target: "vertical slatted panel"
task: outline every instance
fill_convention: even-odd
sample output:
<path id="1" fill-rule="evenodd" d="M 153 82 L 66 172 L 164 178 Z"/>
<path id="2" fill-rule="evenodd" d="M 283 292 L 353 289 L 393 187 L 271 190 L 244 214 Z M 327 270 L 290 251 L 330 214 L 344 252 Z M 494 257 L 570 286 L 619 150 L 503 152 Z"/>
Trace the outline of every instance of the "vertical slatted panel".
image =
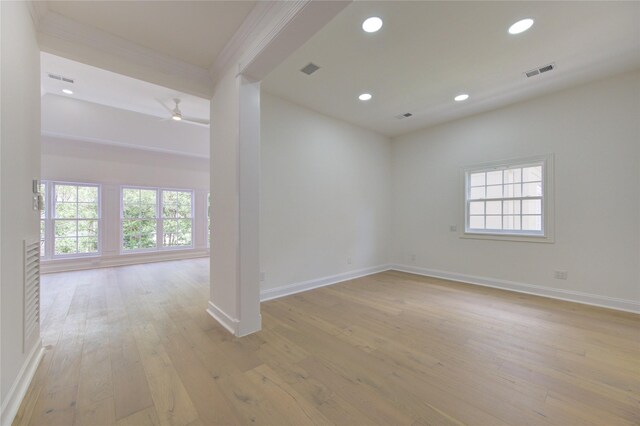
<path id="1" fill-rule="evenodd" d="M 38 239 L 30 241 L 24 240 L 24 296 L 23 323 L 24 329 L 23 348 L 23 352 L 30 348 L 34 341 L 38 336 L 40 324 L 40 243 Z"/>

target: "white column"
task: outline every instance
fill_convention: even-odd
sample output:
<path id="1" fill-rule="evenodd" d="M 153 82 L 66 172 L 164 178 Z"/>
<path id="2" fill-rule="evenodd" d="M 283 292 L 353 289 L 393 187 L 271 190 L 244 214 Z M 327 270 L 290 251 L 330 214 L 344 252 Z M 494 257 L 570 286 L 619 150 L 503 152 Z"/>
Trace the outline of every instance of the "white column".
<path id="1" fill-rule="evenodd" d="M 229 71 L 217 84 L 211 103 L 211 181 L 212 213 L 211 260 L 211 292 L 208 312 L 234 334 L 240 336 L 260 330 L 261 322 L 259 307 L 259 246 L 258 242 L 259 202 L 259 106 L 259 84 Z"/>

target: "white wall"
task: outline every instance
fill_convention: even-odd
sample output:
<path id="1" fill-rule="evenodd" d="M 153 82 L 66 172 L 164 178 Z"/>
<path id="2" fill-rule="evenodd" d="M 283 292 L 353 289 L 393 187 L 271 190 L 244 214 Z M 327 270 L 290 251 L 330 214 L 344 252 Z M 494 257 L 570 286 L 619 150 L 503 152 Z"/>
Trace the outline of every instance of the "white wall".
<path id="1" fill-rule="evenodd" d="M 586 300 L 597 303 L 613 303 L 625 308 L 640 308 L 640 190 L 640 73 L 635 72 L 584 85 L 498 110 L 440 125 L 398 138 L 393 143 L 393 246 L 392 261 L 397 264 L 423 268 L 422 272 L 438 271 L 494 280 L 505 280 L 535 286 L 524 290 L 562 295 L 575 299 L 581 293 L 600 296 Z M 531 156 L 555 153 L 555 244 L 462 239 L 448 228 L 453 224 L 463 229 L 460 167 L 489 161 Z M 568 270 L 567 281 L 554 279 L 554 270 Z M 606 298 L 622 299 L 613 302 Z M 417 261 L 410 261 L 414 253 Z M 624 306 L 624 301 L 635 301 Z"/>
<path id="2" fill-rule="evenodd" d="M 42 180 L 102 184 L 102 256 L 98 258 L 70 260 L 51 260 L 43 261 L 43 271 L 48 272 L 135 263 L 148 261 L 165 260 L 207 255 L 207 196 L 209 189 L 209 159 L 158 152 L 42 136 Z M 143 186 L 165 188 L 194 189 L 194 245 L 193 250 L 163 251 L 140 254 L 130 254 L 120 255 L 120 189 L 122 185 Z"/>
<path id="3" fill-rule="evenodd" d="M 42 98 L 42 133 L 49 136 L 87 141 L 93 141 L 153 150 L 195 156 L 205 158 L 209 158 L 209 128 L 184 122 L 178 123 L 174 121 L 140 113 L 80 100 L 67 96 L 45 94 Z"/>
<path id="4" fill-rule="evenodd" d="M 1 188 L 0 209 L 1 213 L 0 274 L 0 317 L 1 321 L 0 362 L 0 391 L 1 409 L 0 422 L 3 426 L 11 423 L 30 378 L 30 373 L 39 353 L 36 348 L 40 346 L 39 339 L 34 348 L 28 347 L 23 350 L 23 241 L 27 238 L 37 238 L 39 231 L 38 220 L 40 212 L 32 210 L 32 180 L 39 178 L 40 172 L 40 91 L 39 82 L 40 76 L 39 53 L 34 26 L 26 2 L 0 2 L 1 26 L 1 88 L 0 181 Z"/>
<path id="5" fill-rule="evenodd" d="M 261 102 L 261 202 L 260 245 L 261 269 L 264 273 L 262 291 L 384 265 L 388 262 L 391 175 L 390 162 L 391 146 L 388 138 L 375 133 L 320 114 L 263 92 Z"/>

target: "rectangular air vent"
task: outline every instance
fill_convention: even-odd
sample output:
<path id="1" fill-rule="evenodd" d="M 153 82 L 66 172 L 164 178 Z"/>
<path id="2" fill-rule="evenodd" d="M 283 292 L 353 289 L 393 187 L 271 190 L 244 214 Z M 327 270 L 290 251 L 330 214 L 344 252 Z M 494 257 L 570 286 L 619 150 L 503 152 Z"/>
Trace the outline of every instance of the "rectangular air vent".
<path id="1" fill-rule="evenodd" d="M 395 117 L 398 119 L 403 119 L 411 117 L 414 114 L 410 113 L 406 113 L 398 115 Z"/>
<path id="2" fill-rule="evenodd" d="M 555 69 L 555 63 L 551 63 L 551 64 L 546 65 L 539 68 L 533 69 L 525 72 L 526 77 L 530 78 L 531 77 L 544 73 L 551 71 Z"/>
<path id="3" fill-rule="evenodd" d="M 53 79 L 56 80 L 72 84 L 74 83 L 74 79 L 50 73 L 49 72 L 48 76 Z"/>
<path id="4" fill-rule="evenodd" d="M 40 242 L 39 238 L 30 241 L 24 240 L 24 279 L 23 300 L 24 304 L 23 309 L 23 352 L 31 348 L 39 333 L 40 325 Z"/>
<path id="5" fill-rule="evenodd" d="M 302 72 L 308 75 L 310 75 L 317 71 L 320 67 L 315 64 L 311 63 L 308 64 L 300 70 Z"/>

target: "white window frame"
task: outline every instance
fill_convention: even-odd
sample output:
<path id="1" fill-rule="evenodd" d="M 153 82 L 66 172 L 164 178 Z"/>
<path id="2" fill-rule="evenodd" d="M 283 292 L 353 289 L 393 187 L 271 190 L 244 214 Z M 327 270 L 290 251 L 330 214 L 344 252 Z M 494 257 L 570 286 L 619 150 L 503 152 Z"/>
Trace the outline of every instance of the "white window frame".
<path id="1" fill-rule="evenodd" d="M 191 250 L 194 249 L 194 239 L 195 217 L 194 213 L 195 193 L 193 189 L 148 187 L 131 185 L 121 185 L 119 193 L 120 202 L 119 215 L 119 253 L 123 255 L 147 253 L 153 252 Z M 123 244 L 124 240 L 123 229 L 124 213 L 123 206 L 123 189 L 152 190 L 156 191 L 156 246 L 149 248 L 130 250 L 124 249 Z M 163 221 L 166 219 L 162 217 L 163 205 L 163 192 L 187 192 L 191 194 L 191 244 L 187 246 L 164 246 Z M 170 217 L 165 220 L 171 220 Z"/>
<path id="2" fill-rule="evenodd" d="M 205 218 L 207 226 L 205 228 L 205 232 L 206 234 L 205 239 L 207 242 L 207 248 L 210 248 L 210 238 L 211 208 L 211 194 L 212 193 L 208 192 L 205 204 Z"/>
<path id="3" fill-rule="evenodd" d="M 82 258 L 91 258 L 100 257 L 102 253 L 103 220 L 102 207 L 102 188 L 101 184 L 81 182 L 53 181 L 46 181 L 47 185 L 47 209 L 45 223 L 45 248 L 47 255 L 41 259 L 45 260 L 48 259 L 52 260 Z M 56 197 L 55 189 L 57 185 L 96 187 L 98 192 L 97 205 L 98 216 L 96 220 L 98 221 L 97 252 L 88 253 L 55 254 L 55 221 L 58 220 L 55 215 L 55 195 Z M 49 244 L 46 243 L 48 238 Z"/>
<path id="4" fill-rule="evenodd" d="M 462 210 L 463 214 L 460 238 L 499 240 L 527 242 L 554 243 L 554 158 L 553 154 L 532 157 L 497 161 L 462 167 L 461 174 L 462 201 L 463 205 Z M 469 196 L 469 176 L 473 173 L 524 167 L 542 164 L 542 231 L 502 230 L 490 230 L 486 231 L 473 229 L 469 229 L 469 205 L 470 201 Z M 513 199 L 525 200 L 529 197 L 514 197 Z"/>
<path id="5" fill-rule="evenodd" d="M 160 191 L 159 209 L 160 217 L 160 229 L 163 229 L 163 224 L 164 220 L 178 220 L 174 218 L 166 218 L 162 217 L 164 204 L 163 192 L 187 192 L 191 194 L 191 211 L 190 215 L 191 225 L 191 243 L 187 246 L 164 246 L 164 233 L 161 234 L 162 238 L 161 243 L 158 248 L 163 251 L 185 250 L 194 249 L 194 244 L 195 216 L 194 212 L 195 198 L 195 191 L 191 189 L 162 188 Z"/>
<path id="6" fill-rule="evenodd" d="M 159 217 L 160 211 L 160 203 L 159 199 L 160 195 L 160 189 L 153 187 L 136 186 L 130 185 L 121 185 L 119 192 L 119 221 L 118 225 L 119 229 L 119 253 L 125 255 L 130 254 L 154 252 L 158 251 L 160 244 L 159 240 L 158 240 L 162 224 Z M 123 245 L 124 241 L 123 223 L 124 223 L 124 189 L 143 190 L 152 190 L 156 192 L 155 220 L 156 222 L 156 246 L 149 248 L 140 248 L 131 250 L 125 249 Z"/>

